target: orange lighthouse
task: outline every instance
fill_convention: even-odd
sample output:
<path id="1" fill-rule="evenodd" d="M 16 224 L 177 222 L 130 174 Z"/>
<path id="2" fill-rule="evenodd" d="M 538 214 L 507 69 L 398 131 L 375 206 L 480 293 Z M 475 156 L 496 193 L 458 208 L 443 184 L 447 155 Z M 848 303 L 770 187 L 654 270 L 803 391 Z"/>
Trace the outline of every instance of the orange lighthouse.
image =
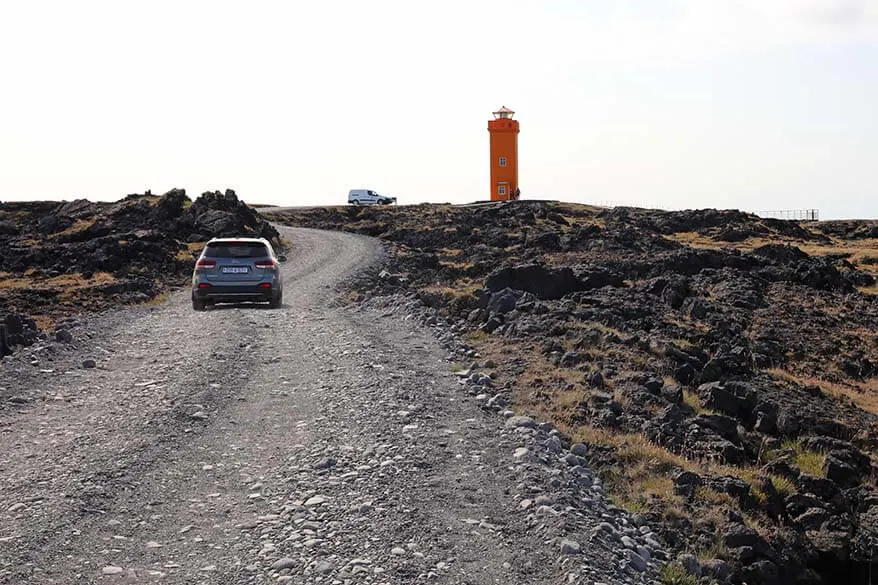
<path id="1" fill-rule="evenodd" d="M 493 113 L 495 119 L 488 122 L 488 129 L 490 136 L 490 150 L 491 164 L 490 168 L 491 194 L 491 201 L 514 200 L 519 199 L 518 172 L 518 153 L 517 140 L 519 132 L 519 122 L 512 119 L 515 112 L 504 106 L 497 111 Z"/>

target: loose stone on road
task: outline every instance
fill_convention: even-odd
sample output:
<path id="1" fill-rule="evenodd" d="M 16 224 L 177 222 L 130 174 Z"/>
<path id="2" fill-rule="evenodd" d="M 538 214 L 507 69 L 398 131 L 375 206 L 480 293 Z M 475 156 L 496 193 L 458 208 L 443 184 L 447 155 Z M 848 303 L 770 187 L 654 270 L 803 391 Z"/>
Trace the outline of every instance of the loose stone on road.
<path id="1" fill-rule="evenodd" d="M 369 583 L 638 584 L 653 583 L 663 553 L 651 535 L 605 499 L 600 482 L 587 467 L 587 447 L 570 443 L 551 427 L 509 410 L 481 363 L 466 378 L 453 374 L 454 336 L 439 316 L 407 297 L 389 297 L 354 306 L 343 306 L 335 289 L 358 271 L 375 265 L 382 252 L 376 240 L 337 233 L 284 229 L 294 246 L 284 267 L 286 306 L 276 310 L 244 306 L 193 313 L 185 290 L 160 307 L 124 309 L 80 320 L 75 336 L 83 341 L 76 349 L 53 340 L 2 363 L 3 383 L 25 399 L 22 403 L 0 405 L 0 583 Z M 39 366 L 31 366 L 31 353 L 40 354 Z"/>

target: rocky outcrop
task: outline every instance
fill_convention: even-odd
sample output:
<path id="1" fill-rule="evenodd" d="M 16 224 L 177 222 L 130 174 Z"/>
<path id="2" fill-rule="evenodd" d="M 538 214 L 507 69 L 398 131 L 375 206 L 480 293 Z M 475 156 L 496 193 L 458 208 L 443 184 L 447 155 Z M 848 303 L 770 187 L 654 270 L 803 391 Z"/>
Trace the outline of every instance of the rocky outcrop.
<path id="1" fill-rule="evenodd" d="M 484 348 L 498 364 L 498 382 L 527 407 L 548 413 L 568 428 L 617 437 L 644 436 L 649 442 L 686 461 L 686 468 L 664 466 L 677 501 L 639 495 L 638 507 L 680 554 L 723 549 L 723 558 L 697 565 L 702 575 L 726 583 L 829 583 L 837 575 L 856 576 L 863 565 L 875 515 L 875 466 L 869 455 L 878 443 L 878 415 L 841 396 L 864 393 L 878 363 L 878 303 L 859 289 L 874 283 L 875 264 L 838 255 L 844 235 L 870 233 L 860 224 L 841 226 L 770 220 L 735 211 L 701 210 L 674 212 L 620 208 L 605 210 L 547 202 L 522 201 L 483 207 L 426 206 L 389 209 L 318 209 L 285 216 L 288 224 L 368 233 L 389 241 L 391 278 L 379 279 L 364 289 L 366 296 L 413 291 L 442 312 L 461 331 L 489 337 Z M 618 448 L 597 442 L 590 445 L 590 465 L 617 473 L 632 463 L 615 458 Z M 764 527 L 757 534 L 747 523 Z"/>
<path id="2" fill-rule="evenodd" d="M 581 290 L 582 284 L 570 268 L 550 269 L 537 265 L 524 265 L 499 269 L 488 276 L 484 287 L 492 292 L 508 288 L 532 293 L 540 299 L 557 299 L 577 290 Z"/>
<path id="3" fill-rule="evenodd" d="M 182 189 L 174 189 L 158 197 L 150 193 L 130 195 L 116 203 L 101 203 L 80 199 L 69 202 L 0 203 L 0 272 L 8 276 L 8 286 L 0 286 L 0 318 L 6 314 L 8 346 L 32 343 L 36 325 L 22 325 L 17 314 L 41 315 L 51 320 L 78 310 L 96 310 L 121 304 L 142 302 L 159 294 L 169 286 L 182 284 L 189 277 L 194 258 L 187 244 L 221 236 L 248 236 L 269 238 L 277 248 L 281 244 L 278 233 L 269 223 L 237 197 L 234 191 L 205 193 L 193 202 Z"/>

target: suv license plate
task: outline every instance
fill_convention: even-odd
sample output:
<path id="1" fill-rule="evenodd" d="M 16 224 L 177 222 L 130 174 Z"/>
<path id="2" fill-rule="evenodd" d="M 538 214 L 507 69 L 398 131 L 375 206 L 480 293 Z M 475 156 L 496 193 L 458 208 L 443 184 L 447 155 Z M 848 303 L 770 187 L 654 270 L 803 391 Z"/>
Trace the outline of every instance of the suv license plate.
<path id="1" fill-rule="evenodd" d="M 245 273 L 249 272 L 249 267 L 234 267 L 236 266 L 227 267 L 229 266 L 221 268 L 223 273 Z"/>

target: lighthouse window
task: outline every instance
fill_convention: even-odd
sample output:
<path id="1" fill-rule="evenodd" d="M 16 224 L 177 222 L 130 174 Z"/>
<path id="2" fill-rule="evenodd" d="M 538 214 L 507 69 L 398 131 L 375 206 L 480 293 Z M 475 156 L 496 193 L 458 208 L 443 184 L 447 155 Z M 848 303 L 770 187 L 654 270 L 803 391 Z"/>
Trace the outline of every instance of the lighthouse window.
<path id="1" fill-rule="evenodd" d="M 506 167 L 507 165 L 507 158 L 505 157 L 499 157 L 499 166 L 502 167 Z"/>
<path id="2" fill-rule="evenodd" d="M 506 195 L 506 187 L 505 185 L 502 185 L 498 186 L 498 195 Z"/>

